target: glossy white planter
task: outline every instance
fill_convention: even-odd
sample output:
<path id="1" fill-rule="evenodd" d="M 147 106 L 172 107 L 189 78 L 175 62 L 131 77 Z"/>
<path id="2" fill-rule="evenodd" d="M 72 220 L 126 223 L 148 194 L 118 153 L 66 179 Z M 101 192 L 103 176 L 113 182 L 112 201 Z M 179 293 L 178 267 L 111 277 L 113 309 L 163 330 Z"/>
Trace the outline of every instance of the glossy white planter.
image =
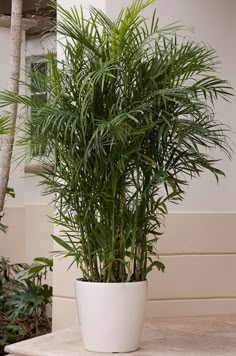
<path id="1" fill-rule="evenodd" d="M 145 304 L 147 292 L 147 282 L 113 283 L 103 283 L 85 282 L 76 280 L 76 293 L 77 305 L 79 316 L 81 332 L 85 349 L 90 351 L 111 353 L 116 352 L 120 353 L 138 350 L 143 325 Z"/>

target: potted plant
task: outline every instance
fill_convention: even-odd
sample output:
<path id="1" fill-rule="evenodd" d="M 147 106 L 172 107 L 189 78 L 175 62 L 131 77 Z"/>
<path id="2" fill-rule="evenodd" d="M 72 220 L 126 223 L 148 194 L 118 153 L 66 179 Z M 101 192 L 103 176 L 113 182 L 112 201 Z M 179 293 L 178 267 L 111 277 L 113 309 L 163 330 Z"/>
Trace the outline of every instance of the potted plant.
<path id="1" fill-rule="evenodd" d="M 143 9 L 152 4 L 155 0 L 135 0 L 131 6 L 122 10 L 117 19 L 113 21 L 98 9 L 91 7 L 89 18 L 85 19 L 82 9 L 73 8 L 70 12 L 58 6 L 57 30 L 64 37 L 60 44 L 64 51 L 64 58 L 58 61 L 49 53 L 49 71 L 45 75 L 35 70 L 30 74 L 34 79 L 30 85 L 31 97 L 2 92 L 0 98 L 3 106 L 15 101 L 33 109 L 25 121 L 23 144 L 28 148 L 29 156 L 36 156 L 45 169 L 40 171 L 45 194 L 52 194 L 56 212 L 55 223 L 62 227 L 61 236 L 52 236 L 63 248 L 63 256 L 72 258 L 82 272 L 83 278 L 75 282 L 81 328 L 85 349 L 102 352 L 127 352 L 137 349 L 142 328 L 147 287 L 147 275 L 154 268 L 164 271 L 164 264 L 159 260 L 156 245 L 164 217 L 168 210 L 167 203 L 180 203 L 190 179 L 200 176 L 202 171 L 209 171 L 217 178 L 224 174 L 217 166 L 218 160 L 211 156 L 212 151 L 219 149 L 230 156 L 230 149 L 226 135 L 227 127 L 215 120 L 213 106 L 217 99 L 229 99 L 233 93 L 227 81 L 220 79 L 216 73 L 218 61 L 214 50 L 201 43 L 177 34 L 183 28 L 175 24 L 162 28 L 158 27 L 158 18 L 155 11 L 149 25 L 140 13 Z M 42 86 L 47 88 L 47 98 L 38 96 Z"/>

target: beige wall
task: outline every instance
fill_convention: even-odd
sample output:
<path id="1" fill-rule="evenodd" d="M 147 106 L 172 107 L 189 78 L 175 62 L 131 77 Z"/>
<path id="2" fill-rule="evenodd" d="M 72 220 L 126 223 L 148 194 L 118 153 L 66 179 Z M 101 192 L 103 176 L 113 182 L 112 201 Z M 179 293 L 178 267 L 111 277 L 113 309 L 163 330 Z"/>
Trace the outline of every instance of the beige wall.
<path id="1" fill-rule="evenodd" d="M 53 215 L 53 210 L 51 206 L 43 205 L 27 205 L 20 207 L 9 207 L 5 209 L 5 223 L 9 226 L 7 234 L 0 234 L 0 255 L 9 256 L 12 262 L 26 262 L 31 263 L 34 257 L 48 256 L 50 251 L 52 251 L 52 242 L 49 234 L 52 233 L 52 225 L 48 221 L 48 215 Z"/>
<path id="2" fill-rule="evenodd" d="M 181 206 L 171 206 L 166 221 L 166 232 L 157 245 L 161 259 L 167 266 L 164 274 L 154 271 L 149 278 L 149 294 L 147 308 L 147 317 L 190 315 L 221 314 L 236 313 L 236 288 L 235 281 L 236 259 L 236 191 L 235 187 L 236 175 L 235 157 L 232 162 L 224 160 L 222 165 L 227 174 L 227 179 L 221 179 L 219 187 L 212 178 L 205 174 L 197 181 L 192 182 L 188 190 L 186 199 Z M 236 4 L 234 0 L 160 0 L 156 3 L 161 25 L 181 20 L 184 24 L 194 26 L 196 31 L 195 36 L 214 47 L 217 51 L 222 62 L 222 74 L 231 81 L 232 86 L 236 87 L 236 78 L 235 63 L 236 47 L 234 39 L 236 28 L 235 22 Z M 77 324 L 76 306 L 74 296 L 74 280 L 79 277 L 79 272 L 74 268 L 67 272 L 70 261 L 55 261 L 54 278 L 53 324 L 55 330 Z M 235 102 L 231 105 L 221 102 L 216 106 L 217 117 L 236 130 L 235 120 L 236 108 Z M 105 4 L 106 13 L 114 17 L 123 5 L 129 4 L 132 0 L 119 0 L 113 1 L 107 0 Z M 59 0 L 62 5 L 68 7 L 74 1 Z M 80 0 L 75 3 L 88 5 L 91 1 Z M 144 15 L 150 18 L 150 9 Z M 105 2 L 99 2 L 103 8 Z M 236 143 L 235 136 L 232 136 L 234 143 Z"/>
<path id="3" fill-rule="evenodd" d="M 9 226 L 8 233 L 6 234 L 0 233 L 0 256 L 9 256 L 13 263 L 25 261 L 25 250 L 24 227 L 24 207 L 16 207 L 14 208 L 6 208 L 5 211 L 4 223 Z"/>

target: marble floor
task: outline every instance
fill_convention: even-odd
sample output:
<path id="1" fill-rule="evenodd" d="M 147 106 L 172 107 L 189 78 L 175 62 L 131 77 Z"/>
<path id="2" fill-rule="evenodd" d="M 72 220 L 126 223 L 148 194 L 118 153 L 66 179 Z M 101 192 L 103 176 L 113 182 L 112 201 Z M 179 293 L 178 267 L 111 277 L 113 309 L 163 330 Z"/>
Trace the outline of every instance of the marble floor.
<path id="1" fill-rule="evenodd" d="M 146 321 L 141 342 L 140 349 L 132 354 L 122 354 L 122 356 L 165 356 L 184 355 L 189 356 L 193 355 L 202 356 L 210 355 L 231 356 L 236 356 L 236 315 L 228 316 L 190 317 L 186 318 L 156 319 Z M 78 328 L 67 329 L 12 345 L 8 346 L 5 350 L 13 356 L 95 356 L 95 353 L 85 351 L 83 348 Z M 111 354 L 100 354 L 98 356 L 107 356 Z"/>

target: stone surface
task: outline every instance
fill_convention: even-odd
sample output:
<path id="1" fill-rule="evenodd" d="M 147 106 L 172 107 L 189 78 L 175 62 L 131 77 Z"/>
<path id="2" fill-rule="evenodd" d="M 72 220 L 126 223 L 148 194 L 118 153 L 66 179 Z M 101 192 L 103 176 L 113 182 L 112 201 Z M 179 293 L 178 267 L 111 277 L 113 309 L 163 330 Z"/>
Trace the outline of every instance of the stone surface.
<path id="1" fill-rule="evenodd" d="M 179 355 L 184 355 L 188 356 L 193 355 L 200 356 L 215 355 L 226 356 L 236 355 L 236 315 L 230 315 L 228 316 L 217 316 L 203 317 L 155 319 L 147 321 L 145 323 L 140 349 L 131 355 L 134 356 L 161 356 L 166 355 L 170 356 Z M 78 327 L 77 328 L 66 329 L 36 338 L 8 346 L 6 350 L 12 356 L 95 356 L 95 353 L 84 351 Z M 100 353 L 99 356 L 107 356 L 110 354 L 104 354 Z M 131 354 L 122 354 L 123 356 Z"/>

